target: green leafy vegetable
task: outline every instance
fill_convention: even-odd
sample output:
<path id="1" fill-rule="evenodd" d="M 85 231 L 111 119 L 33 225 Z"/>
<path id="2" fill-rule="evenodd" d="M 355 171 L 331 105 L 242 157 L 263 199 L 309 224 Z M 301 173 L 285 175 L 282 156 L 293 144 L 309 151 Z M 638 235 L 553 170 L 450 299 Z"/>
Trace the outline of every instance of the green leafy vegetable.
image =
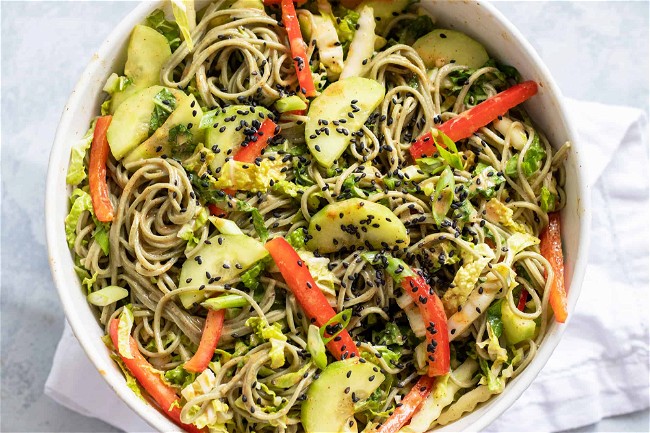
<path id="1" fill-rule="evenodd" d="M 504 81 L 507 79 L 515 80 L 513 81 L 518 82 L 521 80 L 521 76 L 519 72 L 515 67 L 501 63 L 497 59 L 491 58 L 483 67 L 493 67 L 499 70 L 497 74 L 498 78 Z"/>
<path id="2" fill-rule="evenodd" d="M 446 161 L 448 165 L 459 170 L 463 170 L 463 165 L 461 157 L 454 142 L 445 134 L 437 129 L 432 132 L 433 139 L 440 157 Z M 446 148 L 440 145 L 440 140 L 446 147 Z"/>
<path id="3" fill-rule="evenodd" d="M 182 389 L 193 383 L 196 378 L 197 374 L 189 372 L 183 368 L 183 363 L 174 368 L 165 372 L 164 375 L 165 379 L 172 384 L 178 386 Z"/>
<path id="4" fill-rule="evenodd" d="M 527 178 L 531 176 L 541 168 L 543 159 L 546 157 L 546 150 L 541 146 L 539 136 L 535 134 L 533 141 L 524 156 L 521 168 L 523 173 Z M 510 158 L 506 164 L 506 174 L 511 177 L 514 177 L 518 175 L 517 167 L 518 165 L 519 153 L 516 153 Z"/>
<path id="5" fill-rule="evenodd" d="M 503 324 L 501 316 L 501 304 L 503 301 L 503 299 L 498 299 L 500 300 L 494 302 L 487 310 L 487 321 L 493 332 L 497 338 L 500 337 L 503 331 Z"/>
<path id="6" fill-rule="evenodd" d="M 341 193 L 339 194 L 338 199 L 341 200 L 352 198 L 362 198 L 364 199 L 368 197 L 368 195 L 363 189 L 359 187 L 359 181 L 361 180 L 354 175 L 349 175 L 345 180 L 342 185 L 341 189 Z"/>
<path id="7" fill-rule="evenodd" d="M 93 136 L 96 120 L 93 120 L 88 130 L 83 137 L 83 138 L 73 145 L 71 152 L 70 162 L 66 178 L 66 183 L 74 186 L 79 184 L 86 178 L 86 174 L 84 161 L 87 153 L 92 143 Z"/>
<path id="8" fill-rule="evenodd" d="M 374 266 L 379 266 L 387 272 L 393 279 L 396 283 L 400 284 L 403 278 L 415 275 L 409 266 L 403 261 L 387 253 L 379 253 L 370 251 L 362 253 L 361 256 L 366 261 Z"/>
<path id="9" fill-rule="evenodd" d="M 154 96 L 154 108 L 149 123 L 149 137 L 161 126 L 162 126 L 172 112 L 176 107 L 176 99 L 168 89 L 164 89 Z"/>
<path id="10" fill-rule="evenodd" d="M 126 384 L 134 393 L 137 396 L 143 401 L 147 402 L 143 396 L 140 386 L 138 382 L 125 365 L 121 358 L 119 356 L 111 354 L 111 358 L 116 362 L 122 371 L 125 377 Z M 110 336 L 108 340 L 110 341 Z M 111 345 L 112 348 L 112 342 Z"/>
<path id="11" fill-rule="evenodd" d="M 427 157 L 423 158 L 420 158 L 416 160 L 419 168 L 425 173 L 433 176 L 443 171 L 445 166 L 443 158 L 438 157 Z"/>
<path id="12" fill-rule="evenodd" d="M 131 351 L 131 343 L 130 345 L 131 332 L 134 322 L 134 317 L 131 304 L 129 304 L 124 306 L 120 315 L 119 318 L 117 336 L 118 334 L 118 353 L 124 358 L 129 359 L 133 359 L 134 357 Z"/>
<path id="13" fill-rule="evenodd" d="M 388 321 L 384 330 L 378 331 L 372 331 L 372 339 L 374 344 L 379 345 L 389 346 L 394 345 L 402 345 L 406 342 L 406 338 L 402 334 L 400 328 L 394 323 Z"/>
<path id="14" fill-rule="evenodd" d="M 96 227 L 93 233 L 92 237 L 100 246 L 105 255 L 109 254 L 108 232 L 110 228 L 109 224 L 102 223 L 97 220 L 94 215 L 94 211 L 90 195 L 82 189 L 77 188 L 72 193 L 70 197 L 72 205 L 69 213 L 64 220 L 66 235 L 66 239 L 70 248 L 73 249 L 76 238 L 76 227 L 79 219 L 84 211 L 90 212 Z"/>
<path id="15" fill-rule="evenodd" d="M 200 240 L 200 236 L 197 236 L 196 231 L 203 227 L 208 222 L 209 214 L 205 207 L 198 207 L 197 211 L 193 220 L 182 226 L 177 235 L 178 237 L 187 241 L 186 252 L 196 247 Z"/>
<path id="16" fill-rule="evenodd" d="M 479 357 L 479 363 L 481 370 L 486 378 L 487 384 L 489 390 L 495 392 L 499 390 L 501 386 L 501 384 L 497 376 L 491 369 L 487 362 L 484 358 Z"/>
<path id="17" fill-rule="evenodd" d="M 419 38 L 434 30 L 434 26 L 431 18 L 427 15 L 422 15 L 412 20 L 402 21 L 403 24 L 396 34 L 397 42 L 411 46 Z"/>
<path id="18" fill-rule="evenodd" d="M 269 236 L 269 232 L 264 223 L 264 219 L 258 209 L 254 207 L 250 204 L 244 201 L 239 200 L 237 203 L 237 210 L 244 212 L 250 212 L 253 220 L 253 225 L 256 231 L 262 242 L 266 242 Z"/>
<path id="19" fill-rule="evenodd" d="M 260 275 L 266 268 L 267 264 L 271 261 L 271 257 L 268 256 L 258 261 L 254 265 L 241 275 L 242 282 L 247 288 L 251 290 L 255 290 L 259 287 L 260 281 Z"/>
<path id="20" fill-rule="evenodd" d="M 356 11 L 347 9 L 339 4 L 335 11 L 335 16 L 338 18 L 334 20 L 337 34 L 345 55 L 347 53 L 350 45 L 354 37 L 356 31 L 356 27 L 360 17 L 360 14 Z"/>
<path id="21" fill-rule="evenodd" d="M 252 328 L 256 335 L 262 339 L 271 343 L 271 349 L 269 353 L 271 357 L 271 368 L 278 368 L 285 364 L 284 347 L 284 342 L 287 341 L 287 337 L 283 334 L 281 324 L 277 322 L 270 326 L 265 319 L 258 317 L 251 317 L 244 323 L 248 326 Z"/>
<path id="22" fill-rule="evenodd" d="M 298 228 L 287 235 L 286 238 L 287 242 L 296 250 L 305 248 L 305 232 L 303 228 Z"/>
<path id="23" fill-rule="evenodd" d="M 146 25 L 156 30 L 166 38 L 170 46 L 172 52 L 176 50 L 181 43 L 179 26 L 175 22 L 166 20 L 164 12 L 159 9 L 155 9 L 146 19 Z"/>
<path id="24" fill-rule="evenodd" d="M 474 171 L 474 177 L 469 182 L 469 192 L 471 197 L 474 197 L 478 193 L 489 199 L 493 198 L 496 194 L 496 188 L 505 182 L 505 178 L 501 175 L 498 172 L 494 167 L 482 163 L 478 163 Z"/>
<path id="25" fill-rule="evenodd" d="M 96 271 L 92 276 L 92 277 L 86 272 L 88 275 L 84 277 L 83 276 L 82 285 L 86 286 L 87 293 L 90 294 L 92 291 L 94 285 L 98 276 L 98 274 Z"/>
<path id="26" fill-rule="evenodd" d="M 294 174 L 296 183 L 300 185 L 306 186 L 310 186 L 314 185 L 314 182 L 309 175 L 308 170 L 309 163 L 302 164 L 298 159 L 294 159 L 293 164 Z"/>
<path id="27" fill-rule="evenodd" d="M 220 176 L 212 186 L 221 189 L 229 189 L 254 192 L 267 192 L 275 183 L 285 179 L 286 175 L 282 170 L 283 166 L 281 161 L 267 159 L 263 159 L 262 161 L 254 164 L 232 160 L 227 160 L 221 169 Z"/>
<path id="28" fill-rule="evenodd" d="M 540 193 L 540 201 L 541 209 L 545 212 L 551 212 L 555 210 L 557 196 L 550 191 L 546 186 L 542 186 Z"/>
<path id="29" fill-rule="evenodd" d="M 192 141 L 193 135 L 186 125 L 180 123 L 169 130 L 168 142 L 171 144 L 171 153 L 174 158 L 181 159 L 189 157 L 194 151 L 195 147 L 196 147 Z"/>

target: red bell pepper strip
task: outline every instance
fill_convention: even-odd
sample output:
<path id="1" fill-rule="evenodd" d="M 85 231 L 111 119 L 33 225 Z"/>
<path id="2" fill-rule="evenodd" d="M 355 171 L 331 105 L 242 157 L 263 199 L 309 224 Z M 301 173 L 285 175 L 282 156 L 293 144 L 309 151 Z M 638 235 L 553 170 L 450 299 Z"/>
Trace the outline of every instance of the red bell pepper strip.
<path id="1" fill-rule="evenodd" d="M 113 116 L 107 115 L 98 118 L 95 127 L 91 147 L 89 165 L 89 186 L 92 203 L 96 218 L 102 222 L 109 222 L 113 220 L 114 214 L 113 206 L 110 200 L 109 190 L 106 178 L 107 169 L 106 167 L 109 151 L 109 144 L 107 138 L 107 131 Z"/>
<path id="2" fill-rule="evenodd" d="M 427 375 L 423 375 L 411 389 L 407 395 L 401 401 L 401 406 L 397 407 L 389 418 L 377 429 L 377 433 L 394 433 L 398 431 L 410 420 L 424 400 L 426 399 L 431 392 L 436 379 Z"/>
<path id="3" fill-rule="evenodd" d="M 291 50 L 291 54 L 293 59 L 301 92 L 307 97 L 312 97 L 316 95 L 316 91 L 313 80 L 306 52 L 306 45 L 301 33 L 294 5 L 292 0 L 281 0 L 282 17 L 284 25 L 288 35 Z"/>
<path id="4" fill-rule="evenodd" d="M 263 3 L 267 6 L 274 6 L 280 5 L 282 0 L 264 0 Z M 301 6 L 307 2 L 307 0 L 299 0 L 293 2 L 297 4 L 295 5 Z"/>
<path id="5" fill-rule="evenodd" d="M 536 94 L 538 90 L 537 84 L 533 81 L 527 81 L 509 88 L 488 99 L 440 125 L 438 129 L 450 138 L 453 142 L 469 137 L 480 128 L 486 125 L 511 109 L 527 100 Z M 436 148 L 431 131 L 422 136 L 411 146 L 410 152 L 414 160 L 427 155 L 431 155 L 436 152 Z M 441 139 L 437 145 L 442 145 Z"/>
<path id="6" fill-rule="evenodd" d="M 234 156 L 233 160 L 246 163 L 254 163 L 256 159 L 260 157 L 264 148 L 268 145 L 269 141 L 276 135 L 276 131 L 277 125 L 272 120 L 267 118 L 261 125 L 254 136 L 254 139 L 243 145 Z"/>
<path id="7" fill-rule="evenodd" d="M 524 311 L 528 296 L 528 293 L 523 287 L 519 298 L 517 307 L 520 311 Z"/>
<path id="8" fill-rule="evenodd" d="M 406 277 L 402 280 L 401 284 L 404 291 L 409 294 L 419 309 L 426 325 L 426 334 L 428 361 L 428 376 L 434 377 L 448 373 L 450 365 L 450 353 L 447 323 L 447 319 L 442 302 L 439 298 L 426 282 L 423 277 L 415 273 L 415 275 Z"/>
<path id="9" fill-rule="evenodd" d="M 210 310 L 207 315 L 199 346 L 197 350 L 190 360 L 185 363 L 183 367 L 187 371 L 195 373 L 201 373 L 207 368 L 213 356 L 222 332 L 225 315 L 225 310 Z"/>
<path id="10" fill-rule="evenodd" d="M 222 209 L 216 205 L 211 203 L 211 204 L 207 205 L 211 215 L 219 217 L 223 217 L 227 216 L 227 212 Z"/>
<path id="11" fill-rule="evenodd" d="M 176 394 L 173 388 L 163 381 L 160 374 L 142 355 L 139 351 L 136 341 L 130 336 L 131 353 L 134 359 L 128 359 L 119 354 L 118 343 L 118 329 L 119 319 L 113 319 L 110 325 L 109 333 L 115 349 L 128 369 L 138 382 L 159 405 L 163 413 L 167 415 L 172 421 L 180 427 L 191 433 L 205 432 L 205 429 L 198 429 L 195 425 L 182 423 L 180 417 L 181 412 L 180 399 Z"/>
<path id="12" fill-rule="evenodd" d="M 564 285 L 564 264 L 561 239 L 560 216 L 558 212 L 549 213 L 549 224 L 540 235 L 540 249 L 542 256 L 549 261 L 554 272 L 554 277 L 551 284 L 549 301 L 554 313 L 556 321 L 564 323 L 568 315 L 567 302 L 567 294 Z M 547 277 L 547 271 L 544 276 Z"/>
<path id="13" fill-rule="evenodd" d="M 276 238 L 266 243 L 265 247 L 269 252 L 294 296 L 313 324 L 320 327 L 326 324 L 336 313 L 316 284 L 306 265 L 290 244 L 283 238 Z M 334 338 L 326 345 L 330 352 L 339 360 L 359 355 L 358 348 L 345 328 Z"/>

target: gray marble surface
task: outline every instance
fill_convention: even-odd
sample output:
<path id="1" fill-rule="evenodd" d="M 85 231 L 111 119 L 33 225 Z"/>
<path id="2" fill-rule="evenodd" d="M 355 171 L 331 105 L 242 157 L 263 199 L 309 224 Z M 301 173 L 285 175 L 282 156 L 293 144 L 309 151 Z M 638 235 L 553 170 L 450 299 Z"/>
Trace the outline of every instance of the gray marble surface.
<path id="1" fill-rule="evenodd" d="M 1 282 L 0 302 L 1 314 L 1 392 L 0 431 L 102 432 L 116 430 L 101 422 L 75 413 L 58 405 L 43 395 L 43 387 L 64 322 L 64 316 L 49 272 L 45 242 L 43 206 L 47 160 L 61 111 L 78 77 L 94 52 L 111 30 L 135 5 L 130 2 L 4 2 L 0 2 L 2 39 L 1 124 Z M 567 96 L 648 109 L 648 24 L 649 6 L 647 2 L 500 2 L 496 5 L 522 32 L 539 52 Z M 609 419 L 575 431 L 648 431 L 648 411 Z"/>

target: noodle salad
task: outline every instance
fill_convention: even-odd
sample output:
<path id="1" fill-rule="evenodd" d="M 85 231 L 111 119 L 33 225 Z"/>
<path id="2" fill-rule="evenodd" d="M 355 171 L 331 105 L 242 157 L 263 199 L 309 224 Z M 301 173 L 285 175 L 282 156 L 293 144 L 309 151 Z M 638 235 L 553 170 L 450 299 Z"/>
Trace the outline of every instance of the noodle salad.
<path id="1" fill-rule="evenodd" d="M 155 10 L 130 34 L 124 68 L 111 74 L 104 88 L 107 96 L 85 136 L 73 146 L 66 182 L 71 186 L 70 211 L 63 224 L 81 283 L 106 333 L 104 340 L 131 390 L 157 408 L 180 427 L 191 432 L 424 432 L 454 421 L 498 393 L 532 361 L 552 319 L 563 323 L 567 316 L 559 212 L 566 203 L 564 162 L 570 143 L 555 150 L 520 104 L 535 99 L 537 83 L 522 80 L 517 70 L 490 56 L 478 40 L 443 26 L 412 0 L 307 0 L 219 0 L 198 11 L 192 1 L 172 1 L 171 11 Z"/>

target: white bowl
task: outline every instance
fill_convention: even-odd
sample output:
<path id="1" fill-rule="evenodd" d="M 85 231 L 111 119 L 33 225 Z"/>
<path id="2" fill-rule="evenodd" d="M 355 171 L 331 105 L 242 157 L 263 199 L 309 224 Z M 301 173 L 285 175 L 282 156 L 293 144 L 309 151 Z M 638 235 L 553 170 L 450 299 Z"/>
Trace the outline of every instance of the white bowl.
<path id="1" fill-rule="evenodd" d="M 89 306 L 74 270 L 71 255 L 66 243 L 63 222 L 68 210 L 69 189 L 65 182 L 71 145 L 85 133 L 92 118 L 96 115 L 103 98 L 102 88 L 108 76 L 123 67 L 127 42 L 132 28 L 143 20 L 159 3 L 141 3 L 116 27 L 87 66 L 66 105 L 58 128 L 50 157 L 46 193 L 46 228 L 50 266 L 68 320 L 76 337 L 93 363 L 113 390 L 137 413 L 153 427 L 161 431 L 177 431 L 177 427 L 158 411 L 141 400 L 127 387 L 121 373 L 101 340 L 103 330 Z M 569 312 L 573 311 L 579 294 L 587 259 L 588 235 L 590 223 L 590 198 L 582 162 L 582 148 L 568 122 L 560 91 L 536 52 L 515 27 L 490 4 L 464 1 L 436 2 L 424 0 L 425 5 L 433 14 L 439 24 L 465 32 L 483 43 L 491 55 L 517 68 L 524 79 L 537 81 L 540 93 L 524 105 L 534 121 L 547 135 L 552 144 L 557 147 L 569 139 L 573 145 L 566 164 L 566 183 L 567 205 L 562 213 L 563 233 Z M 507 384 L 505 391 L 463 418 L 445 427 L 442 431 L 475 431 L 482 430 L 508 408 L 531 383 L 545 364 L 560 340 L 566 326 L 552 323 L 536 356 L 522 374 Z"/>

